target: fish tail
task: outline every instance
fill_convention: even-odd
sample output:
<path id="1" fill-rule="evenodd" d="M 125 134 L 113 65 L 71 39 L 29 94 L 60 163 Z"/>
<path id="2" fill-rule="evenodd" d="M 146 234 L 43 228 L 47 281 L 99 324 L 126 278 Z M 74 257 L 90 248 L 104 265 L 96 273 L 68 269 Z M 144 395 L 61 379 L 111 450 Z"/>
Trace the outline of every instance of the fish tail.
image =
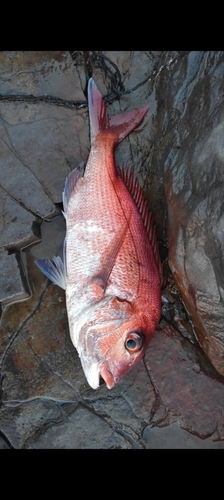
<path id="1" fill-rule="evenodd" d="M 88 86 L 88 94 L 89 112 L 90 120 L 91 142 L 102 132 L 106 132 L 112 137 L 112 142 L 116 145 L 120 142 L 134 129 L 143 121 L 145 115 L 150 107 L 150 102 L 142 107 L 133 109 L 134 110 L 123 112 L 111 117 L 107 116 L 106 107 L 101 94 L 97 88 L 92 78 L 89 79 Z"/>

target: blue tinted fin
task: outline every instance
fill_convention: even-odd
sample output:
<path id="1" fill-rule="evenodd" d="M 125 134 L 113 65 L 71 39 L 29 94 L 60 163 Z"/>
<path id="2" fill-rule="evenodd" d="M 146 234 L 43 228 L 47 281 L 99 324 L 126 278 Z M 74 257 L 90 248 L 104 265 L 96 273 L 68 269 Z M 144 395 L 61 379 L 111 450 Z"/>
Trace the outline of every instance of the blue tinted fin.
<path id="1" fill-rule="evenodd" d="M 37 259 L 35 261 L 36 264 L 39 268 L 52 282 L 60 287 L 65 290 L 66 288 L 66 268 L 65 251 L 66 243 L 64 240 L 63 256 L 63 260 L 58 256 L 53 256 L 50 260 L 49 258 Z"/>

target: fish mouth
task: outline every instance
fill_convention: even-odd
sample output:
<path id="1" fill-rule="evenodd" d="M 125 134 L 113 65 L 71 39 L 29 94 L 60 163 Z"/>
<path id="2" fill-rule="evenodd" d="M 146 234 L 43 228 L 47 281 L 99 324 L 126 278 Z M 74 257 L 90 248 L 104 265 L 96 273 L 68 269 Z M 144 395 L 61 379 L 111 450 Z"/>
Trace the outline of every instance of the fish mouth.
<path id="1" fill-rule="evenodd" d="M 106 362 L 102 362 L 99 366 L 99 373 L 102 378 L 105 382 L 108 389 L 109 389 L 113 388 L 116 382 L 111 371 L 110 371 Z"/>
<path id="2" fill-rule="evenodd" d="M 84 372 L 89 385 L 93 389 L 98 389 L 100 384 L 100 375 L 104 382 L 105 382 L 108 389 L 109 389 L 113 388 L 116 382 L 115 378 L 111 372 L 108 367 L 107 362 L 104 361 L 99 364 L 97 362 L 93 363 L 87 368 L 83 365 Z"/>
<path id="3" fill-rule="evenodd" d="M 98 365 L 98 363 L 93 363 L 89 366 L 84 364 L 82 359 L 81 358 L 82 364 L 82 366 L 88 383 L 92 389 L 98 389 L 99 385 L 99 381 L 100 375 Z"/>

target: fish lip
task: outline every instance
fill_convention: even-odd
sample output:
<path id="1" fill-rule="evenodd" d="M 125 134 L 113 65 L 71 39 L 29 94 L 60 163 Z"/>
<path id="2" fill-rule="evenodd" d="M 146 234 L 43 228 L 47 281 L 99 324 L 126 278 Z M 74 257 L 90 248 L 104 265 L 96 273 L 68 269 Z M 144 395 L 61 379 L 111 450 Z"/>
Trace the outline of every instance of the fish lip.
<path id="1" fill-rule="evenodd" d="M 82 358 L 81 356 L 81 361 L 84 373 L 87 381 L 90 387 L 95 390 L 99 388 L 99 381 L 100 375 L 97 362 L 93 362 L 92 364 L 86 364 Z"/>
<path id="2" fill-rule="evenodd" d="M 102 362 L 99 366 L 99 373 L 101 377 L 102 377 L 106 384 L 108 389 L 109 389 L 113 388 L 116 382 L 113 375 L 109 369 L 108 366 L 107 362 Z"/>

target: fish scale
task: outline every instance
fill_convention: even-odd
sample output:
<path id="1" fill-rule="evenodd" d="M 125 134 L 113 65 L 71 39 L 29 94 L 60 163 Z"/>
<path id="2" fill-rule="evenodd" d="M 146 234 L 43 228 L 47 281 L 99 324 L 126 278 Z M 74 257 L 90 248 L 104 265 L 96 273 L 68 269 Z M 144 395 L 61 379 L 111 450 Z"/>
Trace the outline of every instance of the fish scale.
<path id="1" fill-rule="evenodd" d="M 161 296 L 160 281 L 161 268 L 155 231 L 142 191 L 134 175 L 130 170 L 123 172 L 115 166 L 114 149 L 132 130 L 140 124 L 149 109 L 149 105 L 109 117 L 103 99 L 94 82 L 91 78 L 88 84 L 88 95 L 91 137 L 91 149 L 85 171 L 83 165 L 69 174 L 66 180 L 63 195 L 64 213 L 66 220 L 66 240 L 63 263 L 58 256 L 51 259 L 37 259 L 36 263 L 51 280 L 66 290 L 66 302 L 71 339 L 79 354 L 83 369 L 90 386 L 95 389 L 99 386 L 99 376 L 104 379 L 110 390 L 143 356 L 160 318 L 161 306 Z"/>

